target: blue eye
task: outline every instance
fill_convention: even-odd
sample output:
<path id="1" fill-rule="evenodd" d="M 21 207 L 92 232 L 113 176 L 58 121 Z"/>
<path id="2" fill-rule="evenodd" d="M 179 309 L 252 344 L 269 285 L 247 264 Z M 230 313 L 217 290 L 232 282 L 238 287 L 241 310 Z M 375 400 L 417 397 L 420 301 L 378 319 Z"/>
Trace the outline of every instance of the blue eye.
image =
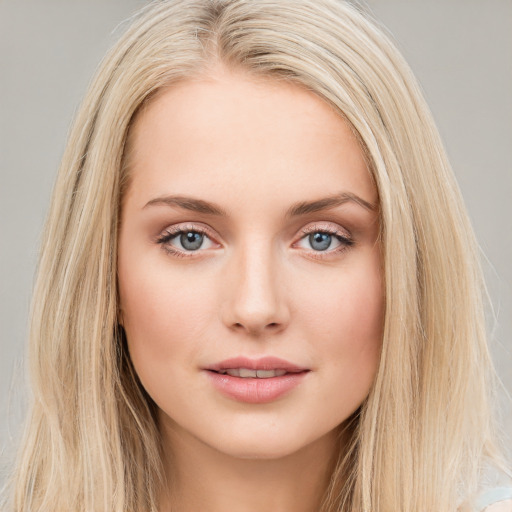
<path id="1" fill-rule="evenodd" d="M 327 233 L 317 232 L 316 233 L 310 234 L 308 238 L 310 244 L 313 249 L 320 251 L 324 251 L 328 249 L 331 244 L 333 236 Z"/>
<path id="2" fill-rule="evenodd" d="M 187 250 L 194 251 L 200 248 L 203 242 L 204 238 L 204 234 L 192 231 L 182 232 L 179 236 L 179 240 L 183 248 Z"/>
<path id="3" fill-rule="evenodd" d="M 167 252 L 176 256 L 187 256 L 192 253 L 211 248 L 214 244 L 209 236 L 199 228 L 183 226 L 174 226 L 169 228 L 157 239 L 157 243 L 161 244 Z"/>
<path id="4" fill-rule="evenodd" d="M 168 253 L 177 257 L 191 257 L 196 253 L 200 253 L 215 246 L 216 244 L 206 231 L 202 227 L 178 225 L 168 228 L 156 239 L 157 243 L 162 245 L 163 249 Z M 342 252 L 346 250 L 354 244 L 354 242 L 348 233 L 335 227 L 326 227 L 315 225 L 317 226 L 309 226 L 302 231 L 303 236 L 293 245 L 307 250 L 312 257 L 329 257 Z"/>
<path id="5" fill-rule="evenodd" d="M 325 228 L 322 226 L 314 225 L 305 228 L 302 232 L 303 236 L 296 245 L 301 248 L 309 250 L 310 254 L 318 258 L 331 256 L 344 251 L 354 245 L 354 242 L 347 232 L 341 230 L 335 227 L 327 226 Z"/>

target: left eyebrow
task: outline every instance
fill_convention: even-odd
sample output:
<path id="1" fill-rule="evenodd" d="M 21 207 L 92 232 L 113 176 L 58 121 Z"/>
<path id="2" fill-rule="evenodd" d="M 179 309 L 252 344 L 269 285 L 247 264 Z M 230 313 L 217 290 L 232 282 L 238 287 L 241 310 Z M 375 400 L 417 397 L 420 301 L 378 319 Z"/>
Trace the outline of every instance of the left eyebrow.
<path id="1" fill-rule="evenodd" d="M 307 214 L 340 206 L 349 202 L 353 202 L 371 212 L 377 211 L 377 205 L 369 202 L 350 192 L 343 192 L 338 194 L 317 200 L 305 202 L 300 202 L 293 205 L 287 211 L 286 216 L 290 217 Z"/>

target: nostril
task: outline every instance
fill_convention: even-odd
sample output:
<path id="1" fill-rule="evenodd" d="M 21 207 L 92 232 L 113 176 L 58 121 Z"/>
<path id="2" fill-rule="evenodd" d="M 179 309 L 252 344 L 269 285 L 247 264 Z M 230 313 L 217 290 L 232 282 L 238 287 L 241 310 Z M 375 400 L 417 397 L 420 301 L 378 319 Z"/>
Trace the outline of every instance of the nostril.
<path id="1" fill-rule="evenodd" d="M 271 322 L 265 326 L 265 329 L 278 329 L 281 324 L 278 322 Z M 233 324 L 233 328 L 238 329 L 244 329 L 246 328 L 243 323 L 239 322 L 237 322 Z"/>

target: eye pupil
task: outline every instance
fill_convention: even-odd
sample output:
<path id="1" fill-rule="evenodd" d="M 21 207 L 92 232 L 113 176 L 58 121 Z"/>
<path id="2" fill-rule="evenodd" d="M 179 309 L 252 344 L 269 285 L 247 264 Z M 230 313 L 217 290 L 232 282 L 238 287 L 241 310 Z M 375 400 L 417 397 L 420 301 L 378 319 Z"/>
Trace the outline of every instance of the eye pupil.
<path id="1" fill-rule="evenodd" d="M 332 236 L 326 233 L 316 232 L 316 233 L 309 235 L 309 241 L 312 248 L 319 251 L 323 251 L 329 248 L 331 241 Z"/>
<path id="2" fill-rule="evenodd" d="M 180 242 L 185 250 L 196 250 L 200 248 L 202 244 L 204 236 L 202 233 L 192 232 L 194 231 L 189 231 L 180 235 Z"/>

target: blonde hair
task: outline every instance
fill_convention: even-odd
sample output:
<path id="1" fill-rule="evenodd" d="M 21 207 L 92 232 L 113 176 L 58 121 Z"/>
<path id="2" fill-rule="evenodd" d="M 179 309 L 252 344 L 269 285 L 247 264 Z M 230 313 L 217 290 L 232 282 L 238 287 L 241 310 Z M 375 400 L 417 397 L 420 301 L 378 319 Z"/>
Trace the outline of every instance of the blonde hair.
<path id="1" fill-rule="evenodd" d="M 362 146 L 379 192 L 386 292 L 386 314 L 381 362 L 371 393 L 347 426 L 349 449 L 341 452 L 321 509 L 325 511 L 453 511 L 475 491 L 484 461 L 497 456 L 491 406 L 493 370 L 487 347 L 482 302 L 483 287 L 474 237 L 433 119 L 410 69 L 384 32 L 355 6 L 338 0 L 160 0 L 143 8 L 101 65 L 77 115 L 61 165 L 46 226 L 33 301 L 30 348 L 33 401 L 13 486 L 14 511 L 156 511 L 156 496 L 161 482 L 161 458 L 154 406 L 133 371 L 117 321 L 116 259 L 119 206 L 129 178 L 125 161 L 126 142 L 135 113 L 162 87 L 207 76 L 218 63 L 252 76 L 293 83 L 320 96 L 349 122 Z"/>

